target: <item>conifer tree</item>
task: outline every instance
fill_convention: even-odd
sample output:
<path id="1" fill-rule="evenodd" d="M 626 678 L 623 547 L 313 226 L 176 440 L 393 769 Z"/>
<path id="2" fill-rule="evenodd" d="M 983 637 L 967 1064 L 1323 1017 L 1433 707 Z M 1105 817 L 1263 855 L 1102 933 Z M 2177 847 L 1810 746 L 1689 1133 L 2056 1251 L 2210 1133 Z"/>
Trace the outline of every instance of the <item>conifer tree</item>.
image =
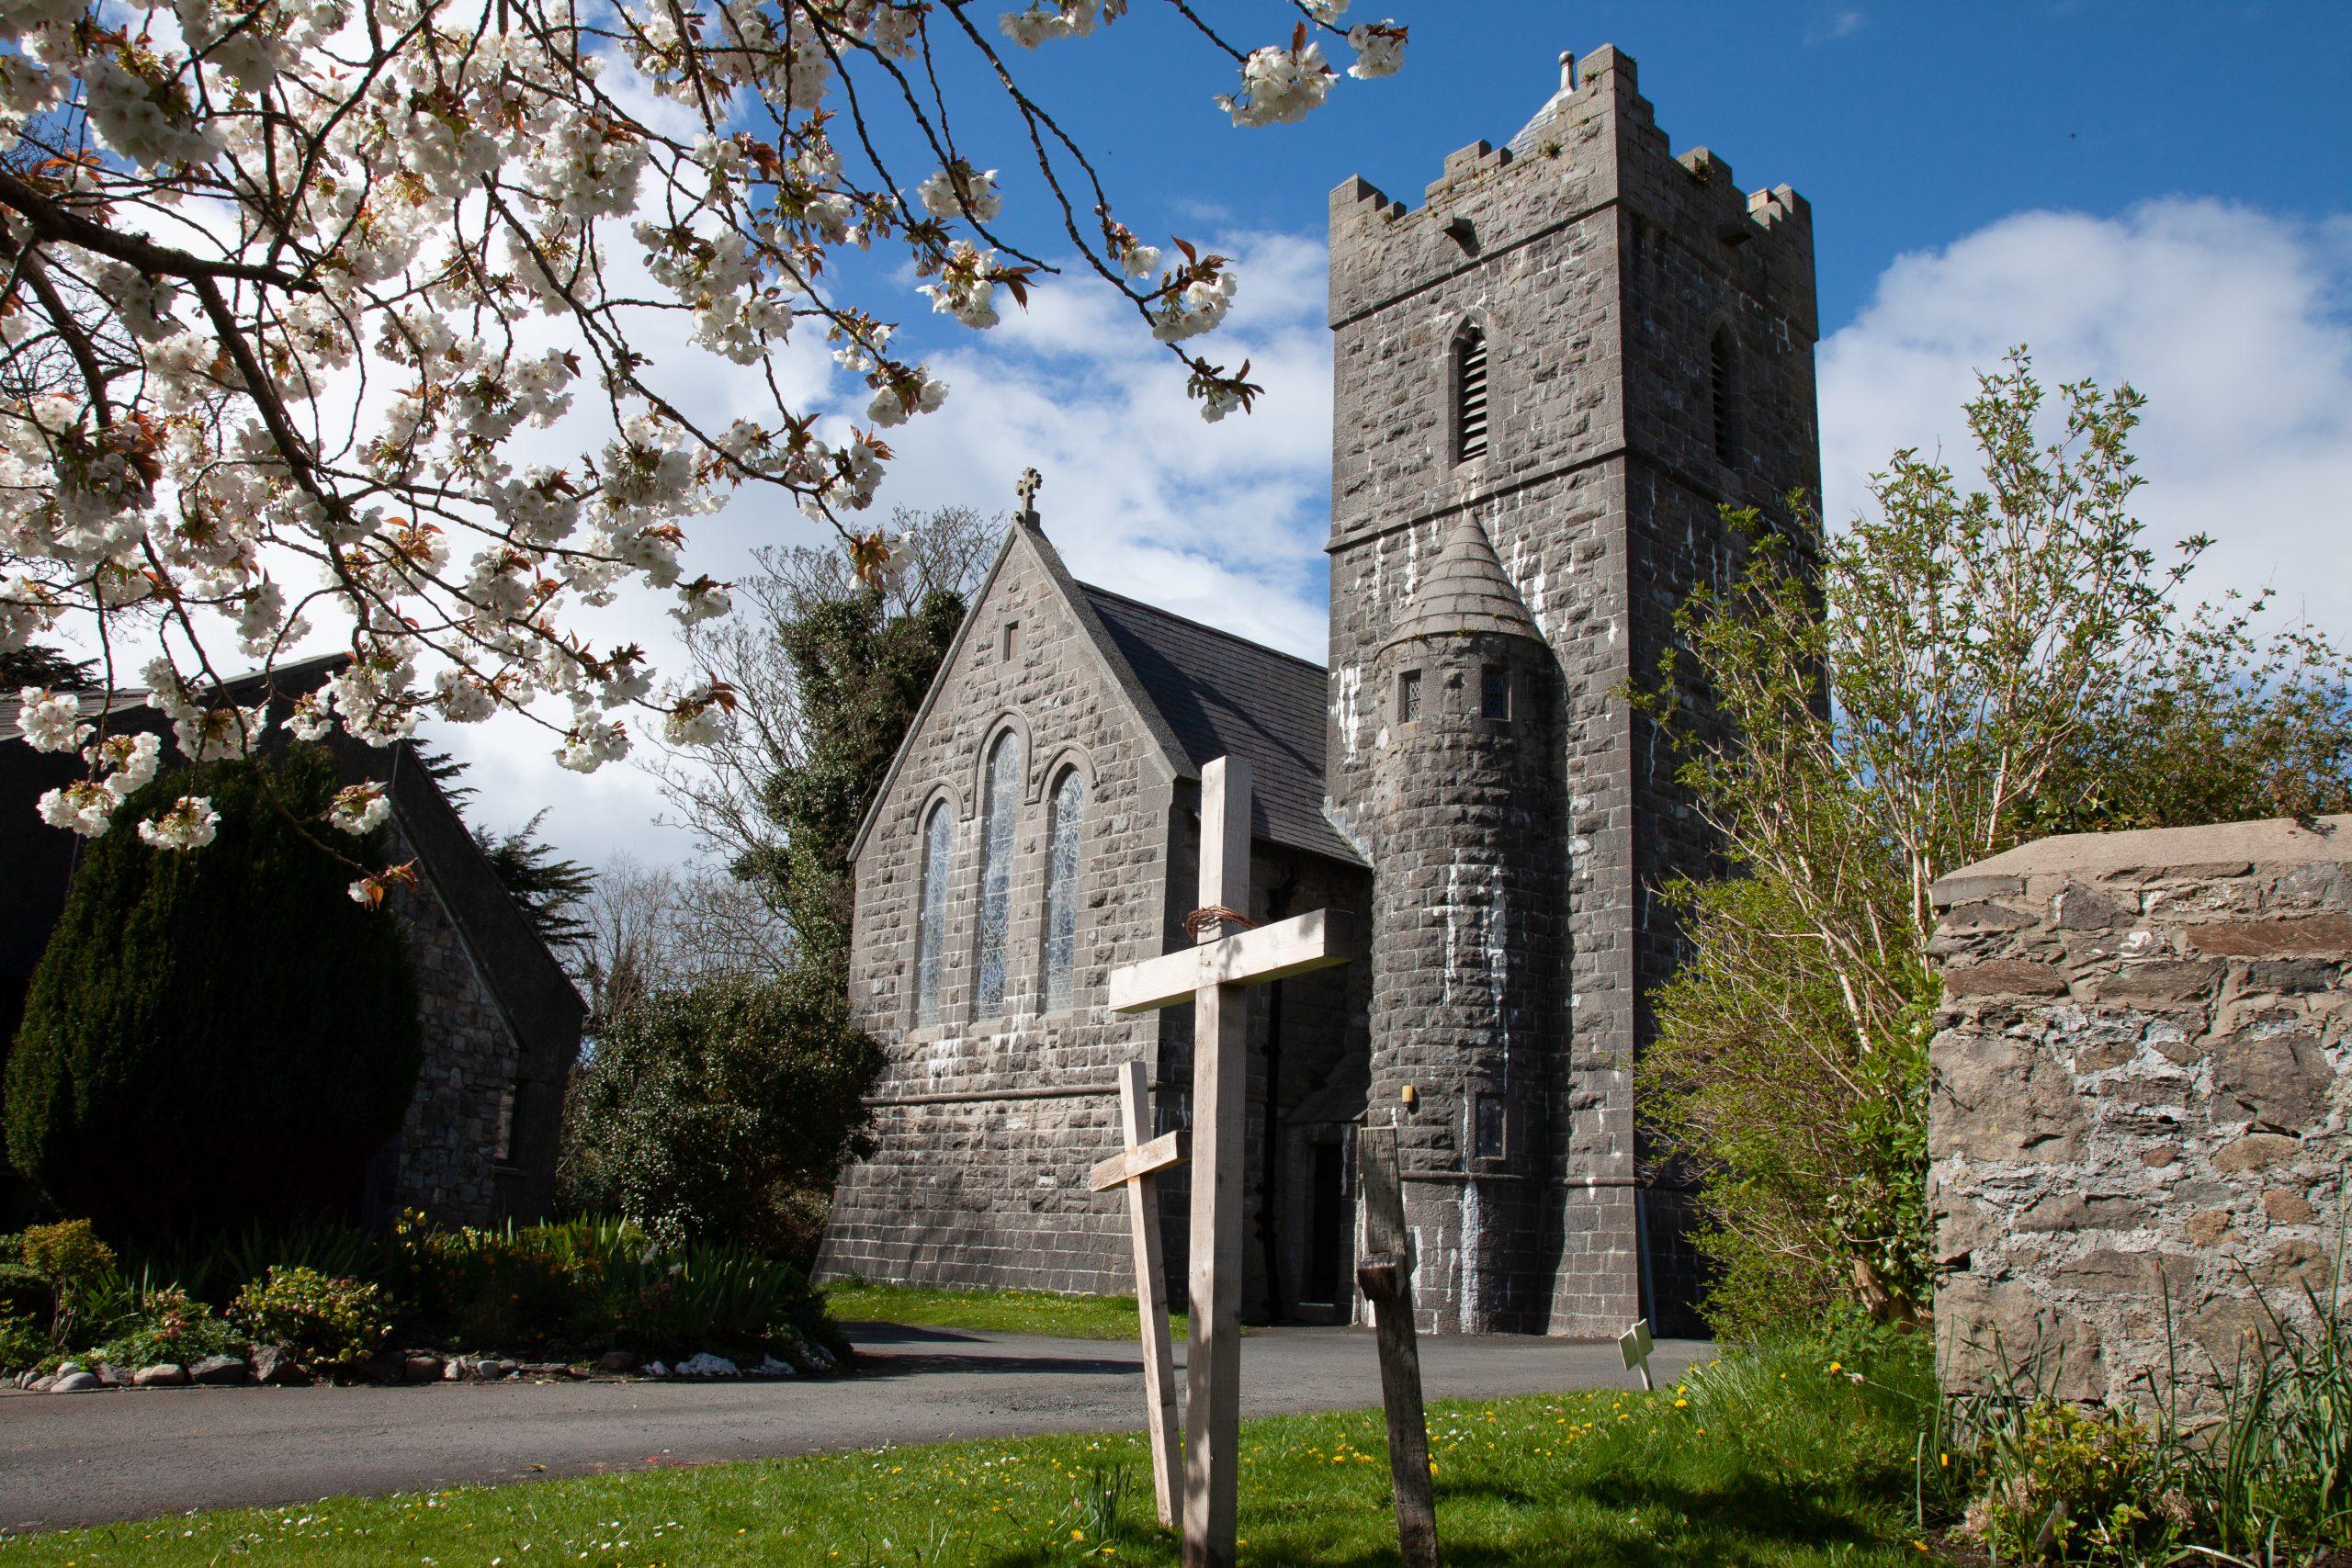
<path id="1" fill-rule="evenodd" d="M 418 998 L 401 921 L 348 897 L 344 869 L 307 840 L 298 819 L 322 818 L 336 795 L 336 774 L 323 751 L 300 746 L 273 764 L 220 763 L 157 778 L 140 792 L 140 820 L 194 797 L 212 814 L 207 853 L 167 852 L 122 830 L 90 843 L 56 929 L 30 983 L 25 1015 L 7 1061 L 6 1110 L 8 1157 L 58 1208 L 117 1236 L 176 1235 L 348 1209 L 371 1156 L 401 1126 L 422 1062 Z"/>

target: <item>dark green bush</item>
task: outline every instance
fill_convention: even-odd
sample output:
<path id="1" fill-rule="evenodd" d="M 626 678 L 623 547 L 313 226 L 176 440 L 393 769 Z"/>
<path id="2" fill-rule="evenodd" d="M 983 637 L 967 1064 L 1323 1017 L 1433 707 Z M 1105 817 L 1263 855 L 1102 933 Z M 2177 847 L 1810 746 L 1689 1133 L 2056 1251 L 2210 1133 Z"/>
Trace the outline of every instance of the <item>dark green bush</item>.
<path id="1" fill-rule="evenodd" d="M 8 1156 L 63 1212 L 88 1215 L 115 1238 L 197 1233 L 349 1207 L 370 1156 L 401 1125 L 422 1059 L 415 987 L 399 920 L 355 903 L 345 893 L 351 873 L 297 829 L 323 811 L 338 785 L 331 760 L 315 748 L 296 748 L 271 769 L 220 763 L 161 778 L 126 805 L 119 828 L 89 846 L 30 990 L 6 1077 Z M 129 824 L 153 815 L 183 793 L 207 795 L 220 816 L 217 841 L 189 853 L 143 845 Z M 377 841 L 360 846 L 362 858 L 381 854 Z"/>
<path id="2" fill-rule="evenodd" d="M 559 1246 L 562 1227 L 534 1226 L 494 1230 L 412 1231 L 409 1235 L 413 1322 L 435 1338 L 453 1346 L 520 1349 L 579 1344 L 595 1337 L 593 1327 L 604 1292 L 603 1258 L 595 1250 Z"/>
<path id="3" fill-rule="evenodd" d="M 162 1363 L 187 1364 L 209 1356 L 243 1352 L 245 1337 L 215 1314 L 207 1303 L 194 1299 L 174 1285 L 143 1292 L 134 1319 L 94 1352 L 96 1358 L 120 1367 L 135 1369 Z"/>
<path id="4" fill-rule="evenodd" d="M 808 1235 L 798 1194 L 829 1189 L 842 1164 L 869 1148 L 865 1098 L 881 1069 L 881 1048 L 850 1023 L 843 992 L 806 966 L 765 981 L 734 976 L 684 990 L 653 993 L 598 1021 L 592 1053 L 568 1106 L 561 1173 L 567 1201 L 578 1211 L 626 1214 L 665 1247 L 718 1237 L 781 1255 Z"/>
<path id="5" fill-rule="evenodd" d="M 382 1346 L 392 1328 L 377 1284 L 330 1276 L 304 1267 L 271 1268 L 264 1279 L 245 1286 L 231 1307 L 231 1317 L 257 1344 L 289 1346 L 299 1362 L 316 1367 L 345 1366 L 365 1360 Z"/>

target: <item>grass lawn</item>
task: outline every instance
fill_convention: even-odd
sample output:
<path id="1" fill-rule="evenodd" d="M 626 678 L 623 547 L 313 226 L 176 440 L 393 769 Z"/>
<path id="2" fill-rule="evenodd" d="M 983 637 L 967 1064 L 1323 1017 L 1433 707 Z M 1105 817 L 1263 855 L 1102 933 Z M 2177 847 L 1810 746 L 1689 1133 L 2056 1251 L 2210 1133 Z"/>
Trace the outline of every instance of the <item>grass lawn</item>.
<path id="1" fill-rule="evenodd" d="M 822 1288 L 828 1309 L 835 1319 L 1095 1339 L 1135 1339 L 1138 1333 L 1137 1307 L 1134 1296 L 1066 1296 L 1045 1292 L 1011 1290 L 953 1290 L 844 1280 Z M 1171 1334 L 1181 1341 L 1188 1332 L 1185 1314 L 1171 1314 Z"/>
<path id="2" fill-rule="evenodd" d="M 680 1564 L 1034 1565 L 1091 1559 L 1172 1565 L 1175 1542 L 1154 1525 L 1141 1438 L 1117 1435 L 956 1444 L 201 1515 L 0 1541 L 0 1564 L 429 1563 L 519 1568 L 558 1562 L 615 1568 Z M 1911 1523 L 1913 1419 L 1907 1393 L 1832 1372 L 1811 1355 L 1793 1353 L 1724 1366 L 1657 1395 L 1604 1393 L 1434 1404 L 1430 1417 L 1442 1548 L 1449 1565 L 1570 1563 L 1622 1568 L 1915 1563 L 1929 1561 Z M 1240 1529 L 1245 1563 L 1368 1565 L 1396 1561 L 1382 1425 L 1377 1411 L 1255 1421 L 1243 1427 Z M 1125 1482 L 1114 1511 L 1102 1502 L 1108 1477 Z"/>

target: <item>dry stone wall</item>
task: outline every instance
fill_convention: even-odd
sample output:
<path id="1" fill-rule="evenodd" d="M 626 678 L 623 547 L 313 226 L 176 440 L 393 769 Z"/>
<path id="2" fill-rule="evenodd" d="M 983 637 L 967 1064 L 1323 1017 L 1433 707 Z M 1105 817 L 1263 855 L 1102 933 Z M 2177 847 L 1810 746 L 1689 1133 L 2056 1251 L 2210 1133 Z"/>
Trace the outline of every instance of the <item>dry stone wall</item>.
<path id="1" fill-rule="evenodd" d="M 1981 1393 L 2023 1372 L 2060 1397 L 2118 1402 L 2161 1394 L 2177 1372 L 2184 1399 L 2209 1399 L 2280 1318 L 2301 1322 L 2335 1289 L 2352 1097 L 2352 817 L 2048 839 L 1969 868 L 1936 885 L 1946 999 L 1932 1053 L 1931 1195 L 1943 1280 L 1936 1307 L 1939 1366 L 1951 1388 Z"/>

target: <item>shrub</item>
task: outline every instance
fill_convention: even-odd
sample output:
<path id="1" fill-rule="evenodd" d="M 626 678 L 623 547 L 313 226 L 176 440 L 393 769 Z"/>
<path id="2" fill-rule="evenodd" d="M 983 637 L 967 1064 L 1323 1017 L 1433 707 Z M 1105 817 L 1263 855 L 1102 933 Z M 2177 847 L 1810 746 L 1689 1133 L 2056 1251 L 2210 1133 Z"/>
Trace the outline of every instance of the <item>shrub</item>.
<path id="1" fill-rule="evenodd" d="M 837 1333 L 824 1314 L 822 1302 L 796 1267 L 739 1248 L 697 1243 L 673 1252 L 618 1258 L 609 1270 L 604 1325 L 610 1342 L 650 1354 L 672 1356 L 708 1348 L 751 1349 L 813 1341 L 838 1351 Z"/>
<path id="2" fill-rule="evenodd" d="M 118 1258 L 113 1249 L 98 1237 L 88 1219 L 74 1219 L 27 1228 L 20 1240 L 25 1266 L 51 1287 L 62 1298 L 83 1295 L 116 1273 Z"/>
<path id="3" fill-rule="evenodd" d="M 379 1348 L 391 1330 L 378 1285 L 345 1278 L 334 1278 L 300 1266 L 270 1268 L 264 1280 L 248 1284 L 237 1296 L 230 1315 L 256 1343 L 288 1346 L 299 1361 L 314 1366 L 343 1366 L 364 1360 Z"/>
<path id="4" fill-rule="evenodd" d="M 2089 1552 L 2118 1552 L 2189 1522 L 2192 1514 L 2186 1496 L 2164 1484 L 2159 1450 L 2149 1431 L 2127 1415 L 2044 1399 L 2032 1404 L 1988 1434 L 1983 1460 L 1992 1483 L 1970 1508 L 1963 1533 L 1980 1540 L 2000 1560 L 2055 1558 Z"/>
<path id="5" fill-rule="evenodd" d="M 88 1215 L 116 1238 L 200 1233 L 344 1206 L 356 1197 L 368 1157 L 401 1125 L 422 1059 L 415 987 L 399 920 L 358 906 L 346 894 L 347 871 L 304 837 L 297 820 L 323 813 L 338 781 L 324 751 L 298 746 L 272 768 L 220 763 L 160 779 L 128 803 L 123 820 L 150 816 L 181 793 L 208 795 L 220 817 L 217 841 L 198 854 L 158 853 L 125 827 L 86 846 L 61 919 L 30 983 L 22 1022 L 7 1063 L 5 1103 L 9 1158 L 62 1210 Z M 380 860 L 380 842 L 357 852 Z"/>
<path id="6" fill-rule="evenodd" d="M 141 1297 L 136 1318 L 95 1352 L 99 1358 L 117 1365 L 135 1368 L 164 1363 L 189 1363 L 209 1356 L 228 1354 L 242 1348 L 243 1341 L 232 1326 L 217 1316 L 207 1303 L 191 1298 L 175 1285 L 147 1291 Z"/>
<path id="7" fill-rule="evenodd" d="M 38 1364 L 48 1352 L 48 1337 L 41 1322 L 31 1315 L 0 1308 L 0 1373 L 13 1373 Z"/>
<path id="8" fill-rule="evenodd" d="M 808 1232 L 795 1192 L 829 1189 L 842 1162 L 867 1150 L 865 1096 L 881 1069 L 880 1047 L 848 1021 L 845 996 L 804 966 L 767 981 L 730 976 L 687 990 L 651 994 L 599 1022 L 592 1054 L 569 1103 L 561 1172 L 568 1202 L 579 1210 L 626 1214 L 665 1247 L 714 1236 L 775 1251 Z"/>
<path id="9" fill-rule="evenodd" d="M 24 1267 L 49 1289 L 52 1304 L 49 1330 L 51 1341 L 62 1345 L 73 1332 L 99 1330 L 117 1314 L 122 1290 L 115 1252 L 96 1235 L 88 1220 L 74 1219 L 27 1228 L 20 1240 Z"/>
<path id="10" fill-rule="evenodd" d="M 508 1348 L 570 1344 L 580 1339 L 603 1295 L 603 1259 L 595 1251 L 558 1246 L 559 1227 L 429 1231 L 412 1225 L 404 1228 L 420 1326 L 452 1344 Z"/>

